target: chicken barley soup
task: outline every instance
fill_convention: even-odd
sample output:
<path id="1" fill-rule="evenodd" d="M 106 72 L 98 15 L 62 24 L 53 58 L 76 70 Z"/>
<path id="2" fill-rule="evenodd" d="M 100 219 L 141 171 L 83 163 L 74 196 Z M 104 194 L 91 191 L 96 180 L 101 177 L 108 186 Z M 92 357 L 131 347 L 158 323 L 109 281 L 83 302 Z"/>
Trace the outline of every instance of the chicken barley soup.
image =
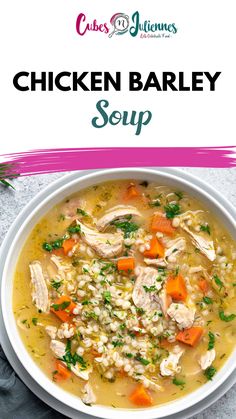
<path id="1" fill-rule="evenodd" d="M 236 245 L 219 221 L 198 201 L 184 192 L 144 181 L 121 180 L 96 185 L 69 197 L 51 210 L 34 228 L 21 253 L 16 270 L 14 288 L 14 313 L 23 342 L 34 360 L 44 373 L 60 387 L 78 396 L 86 405 L 97 404 L 126 408 L 148 407 L 172 401 L 189 393 L 211 380 L 222 366 L 234 348 L 236 340 Z"/>

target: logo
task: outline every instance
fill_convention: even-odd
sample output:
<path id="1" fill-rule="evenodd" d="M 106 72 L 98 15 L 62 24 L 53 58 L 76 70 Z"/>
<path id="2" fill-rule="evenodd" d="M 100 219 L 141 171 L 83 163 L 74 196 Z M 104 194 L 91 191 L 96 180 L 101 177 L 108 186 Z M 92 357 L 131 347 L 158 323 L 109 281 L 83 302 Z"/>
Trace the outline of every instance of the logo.
<path id="1" fill-rule="evenodd" d="M 115 35 L 122 35 L 127 34 L 133 37 L 146 38 L 169 38 L 177 33 L 178 29 L 175 23 L 170 23 L 164 22 L 154 21 L 150 19 L 142 20 L 140 13 L 137 11 L 130 16 L 125 13 L 120 12 L 113 15 L 110 19 L 110 24 L 106 22 L 99 22 L 96 18 L 91 22 L 88 21 L 86 16 L 84 13 L 80 13 L 77 18 L 76 23 L 76 30 L 79 36 L 83 36 L 90 31 L 95 32 L 99 32 L 104 34 L 111 38 Z"/>
<path id="2" fill-rule="evenodd" d="M 110 21 L 113 27 L 113 31 L 109 34 L 109 38 L 111 38 L 114 34 L 118 35 L 122 35 L 126 33 L 128 31 L 129 25 L 129 16 L 123 13 L 115 13 L 117 14 L 113 15 Z"/>

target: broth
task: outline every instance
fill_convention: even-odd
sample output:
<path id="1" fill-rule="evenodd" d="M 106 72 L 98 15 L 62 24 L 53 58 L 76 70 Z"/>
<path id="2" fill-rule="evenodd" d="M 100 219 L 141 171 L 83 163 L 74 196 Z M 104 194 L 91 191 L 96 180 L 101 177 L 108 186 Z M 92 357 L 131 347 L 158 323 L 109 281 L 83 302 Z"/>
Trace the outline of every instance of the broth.
<path id="1" fill-rule="evenodd" d="M 130 408 L 145 407 L 166 403 L 190 393 L 212 379 L 234 349 L 236 338 L 236 328 L 234 319 L 236 311 L 235 287 L 236 283 L 236 250 L 235 243 L 219 221 L 197 200 L 184 192 L 153 183 L 130 180 L 119 180 L 92 186 L 75 194 L 53 208 L 48 213 L 34 228 L 22 249 L 15 272 L 13 299 L 14 313 L 21 337 L 30 355 L 46 375 L 58 385 L 81 398 L 87 404 L 96 403 L 115 407 Z"/>

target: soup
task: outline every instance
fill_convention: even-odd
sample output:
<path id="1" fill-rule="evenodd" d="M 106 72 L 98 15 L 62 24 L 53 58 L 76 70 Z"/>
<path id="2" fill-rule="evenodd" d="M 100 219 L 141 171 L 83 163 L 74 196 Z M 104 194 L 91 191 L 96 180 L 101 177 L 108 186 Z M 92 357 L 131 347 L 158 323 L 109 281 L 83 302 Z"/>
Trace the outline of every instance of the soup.
<path id="1" fill-rule="evenodd" d="M 233 240 L 213 214 L 197 200 L 184 192 L 146 181 L 119 180 L 95 185 L 70 197 L 50 210 L 47 214 L 35 227 L 27 240 L 19 258 L 14 279 L 13 306 L 16 320 L 22 340 L 33 359 L 44 372 L 55 384 L 76 395 L 87 405 L 98 404 L 126 408 L 143 408 L 172 401 L 193 391 L 213 379 L 234 348 L 236 339 L 236 296 L 236 248 Z"/>

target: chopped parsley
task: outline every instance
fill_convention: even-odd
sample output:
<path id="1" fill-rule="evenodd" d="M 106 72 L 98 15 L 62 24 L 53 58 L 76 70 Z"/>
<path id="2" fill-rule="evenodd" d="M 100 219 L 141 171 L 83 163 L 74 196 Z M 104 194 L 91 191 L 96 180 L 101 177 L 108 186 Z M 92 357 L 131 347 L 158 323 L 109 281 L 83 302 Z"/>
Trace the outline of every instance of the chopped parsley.
<path id="1" fill-rule="evenodd" d="M 183 197 L 183 192 L 179 191 L 173 193 L 179 198 L 177 199 L 181 200 Z"/>
<path id="2" fill-rule="evenodd" d="M 98 319 L 98 317 L 95 312 L 91 311 L 92 312 L 86 312 L 85 315 L 88 319 L 90 318 L 96 320 Z"/>
<path id="3" fill-rule="evenodd" d="M 200 225 L 200 231 L 202 231 L 208 233 L 210 235 L 211 234 L 210 230 L 210 226 L 207 224 L 203 224 L 205 225 Z"/>
<path id="4" fill-rule="evenodd" d="M 213 300 L 209 297 L 205 296 L 203 298 L 203 302 L 208 305 L 213 304 Z"/>
<path id="5" fill-rule="evenodd" d="M 182 386 L 182 387 L 186 384 L 185 381 L 184 381 L 180 379 L 178 379 L 175 377 L 174 379 L 173 377 L 172 383 L 177 386 Z"/>
<path id="6" fill-rule="evenodd" d="M 52 280 L 50 283 L 51 287 L 55 289 L 57 292 L 58 290 L 61 286 L 63 282 L 63 280 L 59 281 Z"/>
<path id="7" fill-rule="evenodd" d="M 81 365 L 81 370 L 85 370 L 87 368 L 87 364 L 85 360 L 75 352 L 73 355 L 71 352 L 71 341 L 69 340 L 67 340 L 65 355 L 60 359 L 66 363 L 68 369 L 71 369 L 71 365 L 75 366 L 77 362 L 78 363 Z"/>
<path id="8" fill-rule="evenodd" d="M 229 315 L 225 315 L 223 310 L 220 310 L 219 312 L 219 316 L 222 321 L 228 322 L 233 321 L 236 317 L 236 315 L 234 314 Z"/>
<path id="9" fill-rule="evenodd" d="M 149 206 L 152 207 L 157 207 L 161 206 L 161 203 L 159 199 L 156 199 L 152 200 L 150 203 L 149 201 Z"/>
<path id="10" fill-rule="evenodd" d="M 46 251 L 51 252 L 53 250 L 62 248 L 63 243 L 64 239 L 62 238 L 60 239 L 58 239 L 49 243 L 48 242 L 44 242 L 42 245 L 42 248 Z"/>
<path id="11" fill-rule="evenodd" d="M 70 234 L 75 234 L 81 231 L 81 229 L 80 225 L 71 225 L 73 226 L 69 226 L 67 230 Z"/>
<path id="12" fill-rule="evenodd" d="M 166 212 L 166 217 L 169 219 L 173 219 L 175 216 L 180 214 L 180 206 L 177 204 L 171 203 L 164 206 L 165 214 Z"/>
<path id="13" fill-rule="evenodd" d="M 147 292 L 153 292 L 157 290 L 156 286 L 154 285 L 153 285 L 149 287 L 145 285 L 143 285 L 143 287 L 146 293 Z"/>
<path id="14" fill-rule="evenodd" d="M 133 354 L 131 353 L 127 353 L 125 354 L 127 358 L 132 358 L 133 356 Z"/>
<path id="15" fill-rule="evenodd" d="M 124 232 L 124 237 L 127 238 L 129 237 L 131 233 L 137 231 L 139 228 L 140 227 L 136 224 L 130 221 L 115 221 L 111 223 L 117 228 L 120 229 Z"/>
<path id="16" fill-rule="evenodd" d="M 104 303 L 106 304 L 110 304 L 111 300 L 111 295 L 110 291 L 104 291 L 103 293 Z"/>
<path id="17" fill-rule="evenodd" d="M 175 277 L 178 276 L 180 268 L 179 267 L 178 265 L 175 270 L 174 275 Z"/>
<path id="18" fill-rule="evenodd" d="M 78 208 L 77 209 L 77 214 L 82 215 L 84 217 L 88 217 L 89 215 L 85 212 L 87 211 L 82 210 L 84 209 Z"/>
<path id="19" fill-rule="evenodd" d="M 58 304 L 52 304 L 51 308 L 52 307 L 55 311 L 61 310 L 64 310 L 72 303 L 69 301 L 63 301 L 62 303 Z"/>
<path id="20" fill-rule="evenodd" d="M 208 337 L 209 337 L 208 350 L 210 350 L 214 348 L 215 344 L 215 335 L 210 331 L 209 330 Z"/>
<path id="21" fill-rule="evenodd" d="M 124 342 L 120 340 L 115 340 L 117 341 L 112 341 L 112 345 L 115 347 L 119 347 L 124 346 Z"/>
<path id="22" fill-rule="evenodd" d="M 143 308 L 139 307 L 135 307 L 138 314 L 142 315 L 145 314 L 145 310 Z"/>
<path id="23" fill-rule="evenodd" d="M 215 274 L 213 277 L 214 280 L 216 284 L 219 288 L 221 290 L 224 285 L 220 278 Z"/>
<path id="24" fill-rule="evenodd" d="M 135 360 L 139 361 L 142 365 L 146 366 L 150 364 L 150 361 L 140 356 L 137 356 L 136 355 Z"/>
<path id="25" fill-rule="evenodd" d="M 88 300 L 83 300 L 81 304 L 84 305 L 88 305 L 92 304 L 92 302 Z"/>
<path id="26" fill-rule="evenodd" d="M 33 325 L 37 326 L 38 320 L 38 318 L 32 318 L 32 321 Z"/>
<path id="27" fill-rule="evenodd" d="M 208 380 L 212 380 L 213 377 L 216 373 L 216 369 L 212 366 L 208 367 L 204 372 L 204 374 Z"/>

